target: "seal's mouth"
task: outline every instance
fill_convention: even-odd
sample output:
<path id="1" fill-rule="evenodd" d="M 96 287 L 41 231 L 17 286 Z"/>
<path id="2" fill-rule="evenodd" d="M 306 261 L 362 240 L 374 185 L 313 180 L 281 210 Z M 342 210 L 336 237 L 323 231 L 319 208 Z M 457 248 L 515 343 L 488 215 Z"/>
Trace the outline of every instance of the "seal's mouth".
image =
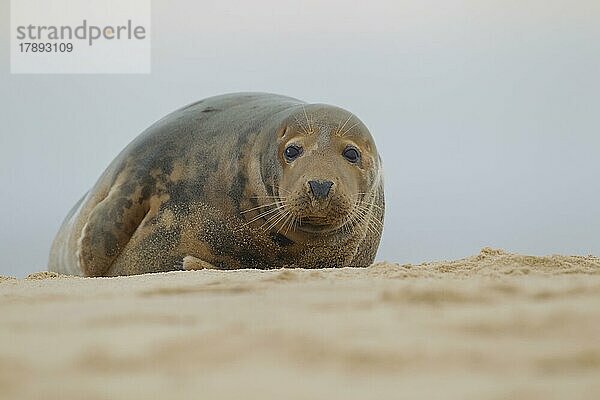
<path id="1" fill-rule="evenodd" d="M 324 199 L 315 199 L 305 195 L 300 197 L 295 201 L 290 204 L 290 210 L 297 218 L 297 223 L 296 227 L 300 231 L 313 234 L 322 234 L 334 232 L 340 229 L 347 220 L 351 209 L 348 201 L 341 197 L 337 196 L 331 197 Z"/>
<path id="2" fill-rule="evenodd" d="M 331 232 L 337 230 L 337 226 L 325 225 L 311 224 L 313 223 L 305 222 L 304 221 L 298 225 L 298 229 L 305 232 L 319 234 Z"/>
<path id="3" fill-rule="evenodd" d="M 310 233 L 326 233 L 330 232 L 335 231 L 339 228 L 339 221 L 332 221 L 328 218 L 317 216 L 312 216 L 308 217 L 303 217 L 301 221 L 298 226 L 299 230 Z"/>
<path id="4" fill-rule="evenodd" d="M 286 232 L 298 230 L 297 231 L 315 235 L 331 234 L 340 230 L 349 222 L 349 218 L 353 208 L 350 199 L 344 196 L 337 194 L 323 198 L 318 198 L 308 195 L 305 190 L 300 190 L 296 192 L 290 192 L 285 196 L 277 195 L 277 208 L 281 211 L 267 210 L 265 213 L 267 221 L 266 225 L 268 229 L 272 228 Z"/>

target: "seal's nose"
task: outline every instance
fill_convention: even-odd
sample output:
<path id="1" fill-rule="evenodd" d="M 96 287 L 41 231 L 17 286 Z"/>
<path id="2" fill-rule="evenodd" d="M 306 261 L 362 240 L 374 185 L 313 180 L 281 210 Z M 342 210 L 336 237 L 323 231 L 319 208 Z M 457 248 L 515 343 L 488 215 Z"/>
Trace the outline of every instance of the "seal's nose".
<path id="1" fill-rule="evenodd" d="M 312 180 L 308 182 L 311 191 L 313 195 L 316 199 L 322 199 L 327 197 L 333 185 L 333 181 L 323 180 Z"/>

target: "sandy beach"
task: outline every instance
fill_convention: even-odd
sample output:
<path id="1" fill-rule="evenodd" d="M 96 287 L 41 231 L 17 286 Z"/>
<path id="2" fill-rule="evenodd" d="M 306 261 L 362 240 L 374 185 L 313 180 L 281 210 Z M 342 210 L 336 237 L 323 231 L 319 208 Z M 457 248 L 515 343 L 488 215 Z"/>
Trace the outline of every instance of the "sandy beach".
<path id="1" fill-rule="evenodd" d="M 365 269 L 195 271 L 112 278 L 74 278 L 41 271 L 24 279 L 0 277 L 0 399 L 18 399 L 283 398 L 287 399 L 334 398 L 577 399 L 600 398 L 600 259 L 592 256 L 523 256 L 486 248 L 479 254 L 462 260 L 411 265 L 379 263 Z"/>

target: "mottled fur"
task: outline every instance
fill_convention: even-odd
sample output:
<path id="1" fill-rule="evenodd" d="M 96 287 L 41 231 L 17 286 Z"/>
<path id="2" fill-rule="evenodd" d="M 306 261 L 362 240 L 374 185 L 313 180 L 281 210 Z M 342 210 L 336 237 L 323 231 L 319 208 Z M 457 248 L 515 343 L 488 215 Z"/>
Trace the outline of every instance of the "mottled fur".
<path id="1" fill-rule="evenodd" d="M 209 98 L 175 111 L 153 125 L 139 136 L 118 155 L 91 190 L 73 208 L 63 223 L 53 243 L 49 261 L 49 270 L 68 274 L 90 276 L 112 276 L 167 271 L 182 268 L 184 258 L 200 260 L 188 265 L 208 265 L 218 269 L 255 268 L 274 268 L 286 265 L 308 268 L 347 266 L 367 266 L 373 261 L 380 239 L 384 210 L 383 181 L 379 156 L 368 130 L 355 116 L 339 108 L 320 104 L 308 104 L 292 98 L 263 93 L 240 93 Z M 328 179 L 335 182 L 329 201 L 320 203 L 311 198 L 306 185 L 307 179 Z M 282 155 L 285 146 L 292 142 L 302 144 L 306 153 L 293 163 L 286 162 Z M 362 160 L 354 166 L 340 155 L 347 141 L 361 150 Z"/>

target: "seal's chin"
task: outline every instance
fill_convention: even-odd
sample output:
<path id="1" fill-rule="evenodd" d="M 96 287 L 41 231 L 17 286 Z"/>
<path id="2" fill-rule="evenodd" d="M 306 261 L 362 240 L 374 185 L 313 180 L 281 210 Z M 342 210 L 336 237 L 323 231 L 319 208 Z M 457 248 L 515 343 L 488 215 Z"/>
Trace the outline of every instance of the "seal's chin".
<path id="1" fill-rule="evenodd" d="M 302 231 L 307 233 L 320 234 L 336 231 L 339 227 L 338 226 L 324 225 L 313 224 L 313 223 L 303 221 L 303 222 L 298 225 L 298 230 Z"/>
<path id="2" fill-rule="evenodd" d="M 301 221 L 298 226 L 298 229 L 307 233 L 322 234 L 336 231 L 340 229 L 344 223 L 339 219 L 331 220 L 330 218 L 326 218 L 318 216 L 309 216 L 307 217 L 303 217 Z"/>

